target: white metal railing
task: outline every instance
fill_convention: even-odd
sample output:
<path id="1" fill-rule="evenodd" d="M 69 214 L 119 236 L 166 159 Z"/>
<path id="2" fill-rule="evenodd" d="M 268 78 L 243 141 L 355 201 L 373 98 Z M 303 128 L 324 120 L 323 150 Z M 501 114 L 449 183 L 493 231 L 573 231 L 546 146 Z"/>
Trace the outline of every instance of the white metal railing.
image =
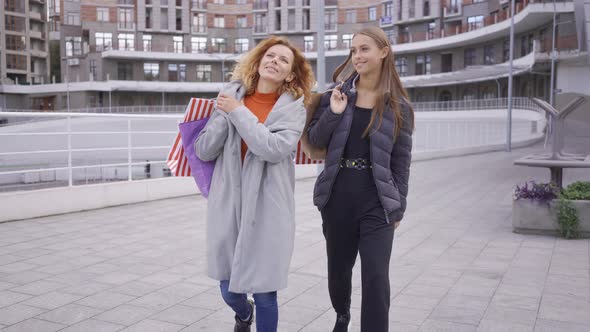
<path id="1" fill-rule="evenodd" d="M 90 107 L 74 109 L 71 109 L 69 113 L 108 113 L 127 114 L 144 113 L 148 114 L 169 113 L 182 113 L 186 110 L 186 105 L 137 105 L 137 106 L 95 107 Z M 46 111 L 23 109 L 0 109 L 0 111 L 9 112 L 32 112 L 53 114 L 54 111 Z"/>
<path id="2" fill-rule="evenodd" d="M 113 113 L 86 113 L 87 109 L 74 113 L 42 112 L 0 112 L 0 191 L 9 191 L 116 181 L 131 181 L 140 179 L 170 176 L 165 160 L 171 144 L 178 130 L 177 124 L 183 118 L 184 106 L 168 106 L 176 114 L 112 114 L 116 112 L 140 112 L 139 108 L 112 107 Z M 414 138 L 414 152 L 446 151 L 455 149 L 496 145 L 505 143 L 506 131 L 505 99 L 426 103 L 413 103 L 417 111 Z M 523 97 L 514 101 L 515 114 L 513 122 L 513 142 L 519 142 L 541 137 L 545 124 L 544 113 Z M 443 109 L 449 111 L 462 111 L 444 114 Z M 532 109 L 535 113 L 525 112 Z"/>
<path id="3" fill-rule="evenodd" d="M 0 191 L 35 189 L 56 186 L 84 184 L 102 182 L 141 179 L 149 177 L 169 176 L 165 160 L 171 144 L 178 131 L 177 124 L 182 118 L 182 114 L 125 114 L 10 112 L 0 112 L 0 119 L 5 118 L 10 120 L 0 127 Z"/>
<path id="4" fill-rule="evenodd" d="M 413 109 L 418 112 L 423 111 L 464 111 L 502 109 L 507 109 L 508 105 L 508 98 L 492 98 L 490 99 L 456 100 L 447 101 L 425 102 L 412 102 Z M 513 97 L 513 109 L 519 109 L 532 110 L 544 113 L 544 111 L 530 100 L 530 98 L 524 97 Z"/>

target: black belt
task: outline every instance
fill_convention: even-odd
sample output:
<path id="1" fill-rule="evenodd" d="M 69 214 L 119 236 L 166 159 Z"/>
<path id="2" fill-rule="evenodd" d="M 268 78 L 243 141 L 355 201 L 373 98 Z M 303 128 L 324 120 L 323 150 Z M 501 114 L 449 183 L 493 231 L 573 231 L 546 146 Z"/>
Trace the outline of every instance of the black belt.
<path id="1" fill-rule="evenodd" d="M 350 168 L 358 170 L 372 169 L 371 161 L 369 159 L 359 158 L 351 159 L 341 158 L 340 167 L 341 168 Z"/>

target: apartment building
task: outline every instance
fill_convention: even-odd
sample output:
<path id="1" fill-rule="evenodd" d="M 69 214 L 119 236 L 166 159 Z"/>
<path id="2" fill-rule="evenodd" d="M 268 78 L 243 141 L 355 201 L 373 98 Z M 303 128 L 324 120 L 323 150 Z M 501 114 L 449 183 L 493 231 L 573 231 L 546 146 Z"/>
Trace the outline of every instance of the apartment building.
<path id="1" fill-rule="evenodd" d="M 47 73 L 48 63 L 47 22 L 46 4 L 44 0 L 3 0 L 0 9 L 0 84 L 5 84 L 48 83 L 48 77 Z"/>
<path id="2" fill-rule="evenodd" d="M 49 109 L 64 109 L 69 95 L 71 108 L 141 105 L 183 105 L 192 96 L 212 97 L 229 78 L 235 62 L 261 40 L 271 35 L 285 35 L 304 52 L 315 67 L 318 24 L 324 24 L 327 82 L 333 71 L 347 56 L 354 32 L 367 25 L 380 26 L 389 37 L 396 57 L 396 67 L 409 91 L 413 101 L 439 101 L 506 97 L 509 53 L 510 2 L 506 0 L 325 0 L 324 17 L 320 18 L 313 0 L 48 0 L 50 4 L 50 38 L 59 42 L 59 55 L 52 54 L 51 76 L 53 81 L 59 82 L 34 91 L 22 107 Z M 557 81 L 564 82 L 564 73 L 584 73 L 589 65 L 583 37 L 587 35 L 580 22 L 589 19 L 574 12 L 574 1 L 517 0 L 515 13 L 514 70 L 514 96 L 536 96 L 549 99 L 553 14 L 557 13 L 556 47 Z"/>

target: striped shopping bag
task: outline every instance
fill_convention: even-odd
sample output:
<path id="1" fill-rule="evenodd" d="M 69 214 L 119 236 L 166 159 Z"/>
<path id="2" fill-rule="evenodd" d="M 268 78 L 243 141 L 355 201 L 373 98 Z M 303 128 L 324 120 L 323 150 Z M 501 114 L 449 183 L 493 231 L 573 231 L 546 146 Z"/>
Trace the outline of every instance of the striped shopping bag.
<path id="1" fill-rule="evenodd" d="M 191 171 L 181 140 L 181 136 L 179 132 L 175 139 L 172 147 L 168 155 L 167 164 L 173 176 L 191 176 Z M 187 122 L 199 120 L 210 117 L 214 107 L 214 99 L 192 98 L 189 103 L 185 111 L 185 116 L 183 122 Z M 301 140 L 297 146 L 297 150 L 295 160 L 296 164 L 302 165 L 307 164 L 319 164 L 324 162 L 320 160 L 313 160 L 307 157 L 303 150 Z"/>
<path id="2" fill-rule="evenodd" d="M 188 159 L 186 155 L 182 144 L 180 131 L 176 136 L 176 137 L 167 158 L 167 164 L 173 176 L 191 176 L 191 170 L 188 163 Z M 214 99 L 192 98 L 191 99 L 185 111 L 185 115 L 182 123 L 204 119 L 210 117 L 214 106 Z"/>

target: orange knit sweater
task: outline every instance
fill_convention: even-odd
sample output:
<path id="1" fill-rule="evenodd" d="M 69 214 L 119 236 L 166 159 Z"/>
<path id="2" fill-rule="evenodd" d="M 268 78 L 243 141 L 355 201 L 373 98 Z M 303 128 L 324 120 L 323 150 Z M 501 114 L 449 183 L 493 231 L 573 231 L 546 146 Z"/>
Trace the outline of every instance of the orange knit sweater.
<path id="1" fill-rule="evenodd" d="M 262 93 L 256 92 L 252 95 L 248 96 L 244 98 L 244 104 L 258 119 L 260 123 L 264 123 L 268 115 L 271 111 L 276 102 L 279 98 L 279 94 L 275 92 L 271 93 Z M 241 157 L 243 162 L 248 147 L 242 139 Z"/>

